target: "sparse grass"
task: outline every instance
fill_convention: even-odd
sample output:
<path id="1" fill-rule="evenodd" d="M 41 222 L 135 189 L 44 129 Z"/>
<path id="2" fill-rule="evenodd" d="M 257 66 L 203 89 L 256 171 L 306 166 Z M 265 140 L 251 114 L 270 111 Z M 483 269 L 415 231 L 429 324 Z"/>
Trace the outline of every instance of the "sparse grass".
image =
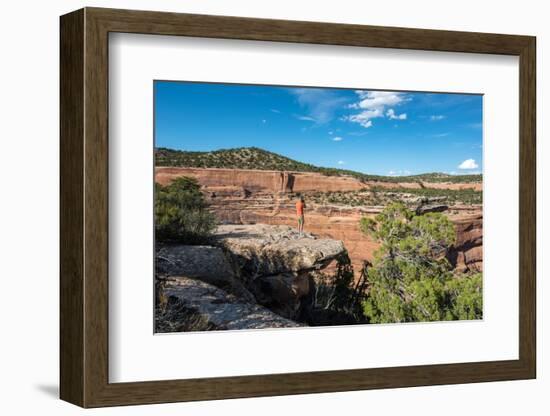
<path id="1" fill-rule="evenodd" d="M 315 279 L 316 281 L 315 289 L 307 312 L 304 321 L 311 326 L 339 325 L 356 324 L 365 322 L 361 307 L 361 303 L 364 297 L 365 286 L 362 279 L 360 282 L 355 282 L 353 268 L 347 253 L 340 256 L 337 262 L 337 269 L 333 276 L 322 272 L 318 272 Z"/>
<path id="2" fill-rule="evenodd" d="M 469 205 L 482 203 L 482 192 L 470 189 L 460 190 L 439 189 L 425 188 L 418 189 L 398 188 L 394 189 L 374 188 L 370 190 L 350 191 L 322 192 L 314 192 L 307 195 L 308 199 L 320 205 L 324 205 L 363 206 L 383 206 L 396 201 L 404 202 L 408 206 L 416 206 L 422 202 L 431 204 L 438 203 L 450 205 L 463 204 Z"/>
<path id="3" fill-rule="evenodd" d="M 441 203 L 446 203 L 450 205 L 460 203 L 468 205 L 477 204 L 482 204 L 483 200 L 483 192 L 470 189 L 456 190 L 446 189 L 423 188 L 419 189 L 397 188 L 385 193 L 388 194 L 407 195 L 408 196 L 412 195 L 417 197 L 430 199 L 441 198 Z M 384 192 L 379 188 L 373 190 L 376 192 Z"/>
<path id="4" fill-rule="evenodd" d="M 196 311 L 188 307 L 180 300 L 174 296 L 170 296 L 164 305 L 160 304 L 155 308 L 155 333 L 199 331 L 207 331 L 216 329 L 217 328 L 203 316 L 196 313 Z"/>

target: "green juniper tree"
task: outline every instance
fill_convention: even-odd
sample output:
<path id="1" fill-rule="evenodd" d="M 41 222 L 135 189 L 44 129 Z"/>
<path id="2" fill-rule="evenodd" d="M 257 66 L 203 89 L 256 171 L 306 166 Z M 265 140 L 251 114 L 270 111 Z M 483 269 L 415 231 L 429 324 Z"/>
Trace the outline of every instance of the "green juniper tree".
<path id="1" fill-rule="evenodd" d="M 155 185 L 155 232 L 157 241 L 174 242 L 189 244 L 200 244 L 206 241 L 216 226 L 215 216 L 208 210 L 208 206 L 201 192 L 200 187 L 195 179 L 187 177 L 180 177 L 164 187 L 157 183 Z"/>
<path id="2" fill-rule="evenodd" d="M 453 276 L 452 268 L 445 255 L 449 246 L 455 243 L 456 234 L 453 224 L 447 217 L 439 213 L 432 213 L 417 215 L 401 203 L 392 203 L 374 218 L 363 218 L 360 224 L 361 230 L 381 243 L 380 249 L 376 252 L 373 264 L 365 273 L 367 280 L 368 294 L 363 304 L 363 311 L 369 322 L 376 323 L 448 320 L 457 319 L 476 319 L 481 317 L 482 310 L 481 293 L 481 274 L 470 276 Z"/>

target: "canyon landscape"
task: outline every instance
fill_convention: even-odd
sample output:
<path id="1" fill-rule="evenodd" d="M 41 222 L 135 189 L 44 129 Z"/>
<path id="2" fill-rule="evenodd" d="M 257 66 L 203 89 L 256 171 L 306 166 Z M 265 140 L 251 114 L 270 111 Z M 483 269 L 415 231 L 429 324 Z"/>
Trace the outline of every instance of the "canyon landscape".
<path id="1" fill-rule="evenodd" d="M 348 257 L 353 274 L 353 285 L 360 285 L 365 264 L 372 264 L 381 243 L 360 230 L 361 218 L 375 218 L 390 203 L 398 201 L 420 216 L 437 211 L 452 221 L 457 240 L 446 250 L 445 255 L 455 274 L 468 274 L 482 272 L 482 232 L 483 216 L 481 200 L 482 184 L 481 176 L 464 178 L 435 175 L 417 178 L 413 177 L 362 178 L 345 174 L 296 171 L 184 166 L 159 166 L 186 163 L 199 166 L 204 158 L 217 159 L 216 152 L 192 156 L 193 161 L 182 162 L 177 158 L 187 153 L 157 148 L 156 184 L 165 188 L 181 177 L 195 182 L 217 224 L 209 246 L 161 246 L 157 253 L 157 273 L 162 277 L 164 294 L 186 304 L 186 310 L 194 310 L 206 322 L 206 328 L 242 329 L 307 325 L 303 314 L 311 314 L 312 294 L 325 276 L 336 271 L 338 258 Z M 258 161 L 278 157 L 259 148 L 221 151 L 243 165 L 251 159 Z M 306 202 L 304 235 L 297 233 L 296 200 L 301 196 Z M 212 311 L 206 305 L 214 305 Z"/>
<path id="2" fill-rule="evenodd" d="M 394 324 L 483 319 L 483 138 L 482 95 L 470 94 L 172 81 L 154 81 L 154 103 L 155 333 L 230 330 L 300 329 L 323 326 Z"/>
<path id="3" fill-rule="evenodd" d="M 466 204 L 459 201 L 448 203 L 446 196 L 437 196 L 437 191 L 473 190 L 481 193 L 482 182 L 453 183 L 447 182 L 409 181 L 398 182 L 364 181 L 346 176 L 328 176 L 317 173 L 208 168 L 167 167 L 157 166 L 155 173 L 156 182 L 166 186 L 175 178 L 183 176 L 195 178 L 199 184 L 219 222 L 229 224 L 245 224 L 296 225 L 295 200 L 298 194 L 303 195 L 308 203 L 306 230 L 318 236 L 343 241 L 352 261 L 355 270 L 360 270 L 363 261 L 372 261 L 374 252 L 380 245 L 359 231 L 359 220 L 365 216 L 374 216 L 383 210 L 382 201 L 402 200 L 415 209 L 421 209 L 426 212 L 433 210 L 445 213 L 455 225 L 457 230 L 457 241 L 449 255 L 452 265 L 462 270 L 482 271 L 482 222 L 483 216 L 481 204 Z M 427 189 L 433 190 L 435 196 L 425 197 L 405 191 Z M 351 205 L 348 200 L 356 196 L 366 205 Z"/>

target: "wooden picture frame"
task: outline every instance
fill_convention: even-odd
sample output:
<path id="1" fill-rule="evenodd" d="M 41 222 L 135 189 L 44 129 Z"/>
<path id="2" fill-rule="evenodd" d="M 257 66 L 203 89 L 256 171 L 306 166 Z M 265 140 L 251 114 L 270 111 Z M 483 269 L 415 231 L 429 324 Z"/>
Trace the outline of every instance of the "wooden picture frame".
<path id="1" fill-rule="evenodd" d="M 60 395 L 62 399 L 83 407 L 91 407 L 345 391 L 369 389 L 526 379 L 536 377 L 536 291 L 535 286 L 536 242 L 535 55 L 535 37 L 523 36 L 306 22 L 92 8 L 86 8 L 62 16 L 60 21 L 61 39 L 61 100 L 61 159 L 60 334 Z M 515 360 L 281 374 L 126 383 L 109 383 L 108 374 L 108 104 L 108 35 L 114 32 L 354 46 L 510 55 L 519 56 L 520 73 L 519 110 L 520 127 L 519 246 L 519 359 Z"/>

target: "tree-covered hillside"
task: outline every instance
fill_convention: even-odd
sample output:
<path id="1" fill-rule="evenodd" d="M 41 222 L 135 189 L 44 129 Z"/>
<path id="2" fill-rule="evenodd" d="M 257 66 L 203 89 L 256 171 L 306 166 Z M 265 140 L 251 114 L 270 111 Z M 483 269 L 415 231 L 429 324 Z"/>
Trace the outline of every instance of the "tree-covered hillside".
<path id="1" fill-rule="evenodd" d="M 398 182 L 416 182 L 420 181 L 433 182 L 481 182 L 483 175 L 451 175 L 443 173 L 427 173 L 419 175 L 405 176 L 388 176 L 372 175 L 344 169 L 321 167 L 297 161 L 284 156 L 255 147 L 243 147 L 245 148 L 222 149 L 209 152 L 198 152 L 182 151 L 165 148 L 156 148 L 155 159 L 156 166 L 163 166 L 209 168 L 251 169 L 262 170 L 275 170 L 305 172 L 314 172 L 329 175 L 345 175 L 354 177 L 365 181 L 372 180 Z"/>

